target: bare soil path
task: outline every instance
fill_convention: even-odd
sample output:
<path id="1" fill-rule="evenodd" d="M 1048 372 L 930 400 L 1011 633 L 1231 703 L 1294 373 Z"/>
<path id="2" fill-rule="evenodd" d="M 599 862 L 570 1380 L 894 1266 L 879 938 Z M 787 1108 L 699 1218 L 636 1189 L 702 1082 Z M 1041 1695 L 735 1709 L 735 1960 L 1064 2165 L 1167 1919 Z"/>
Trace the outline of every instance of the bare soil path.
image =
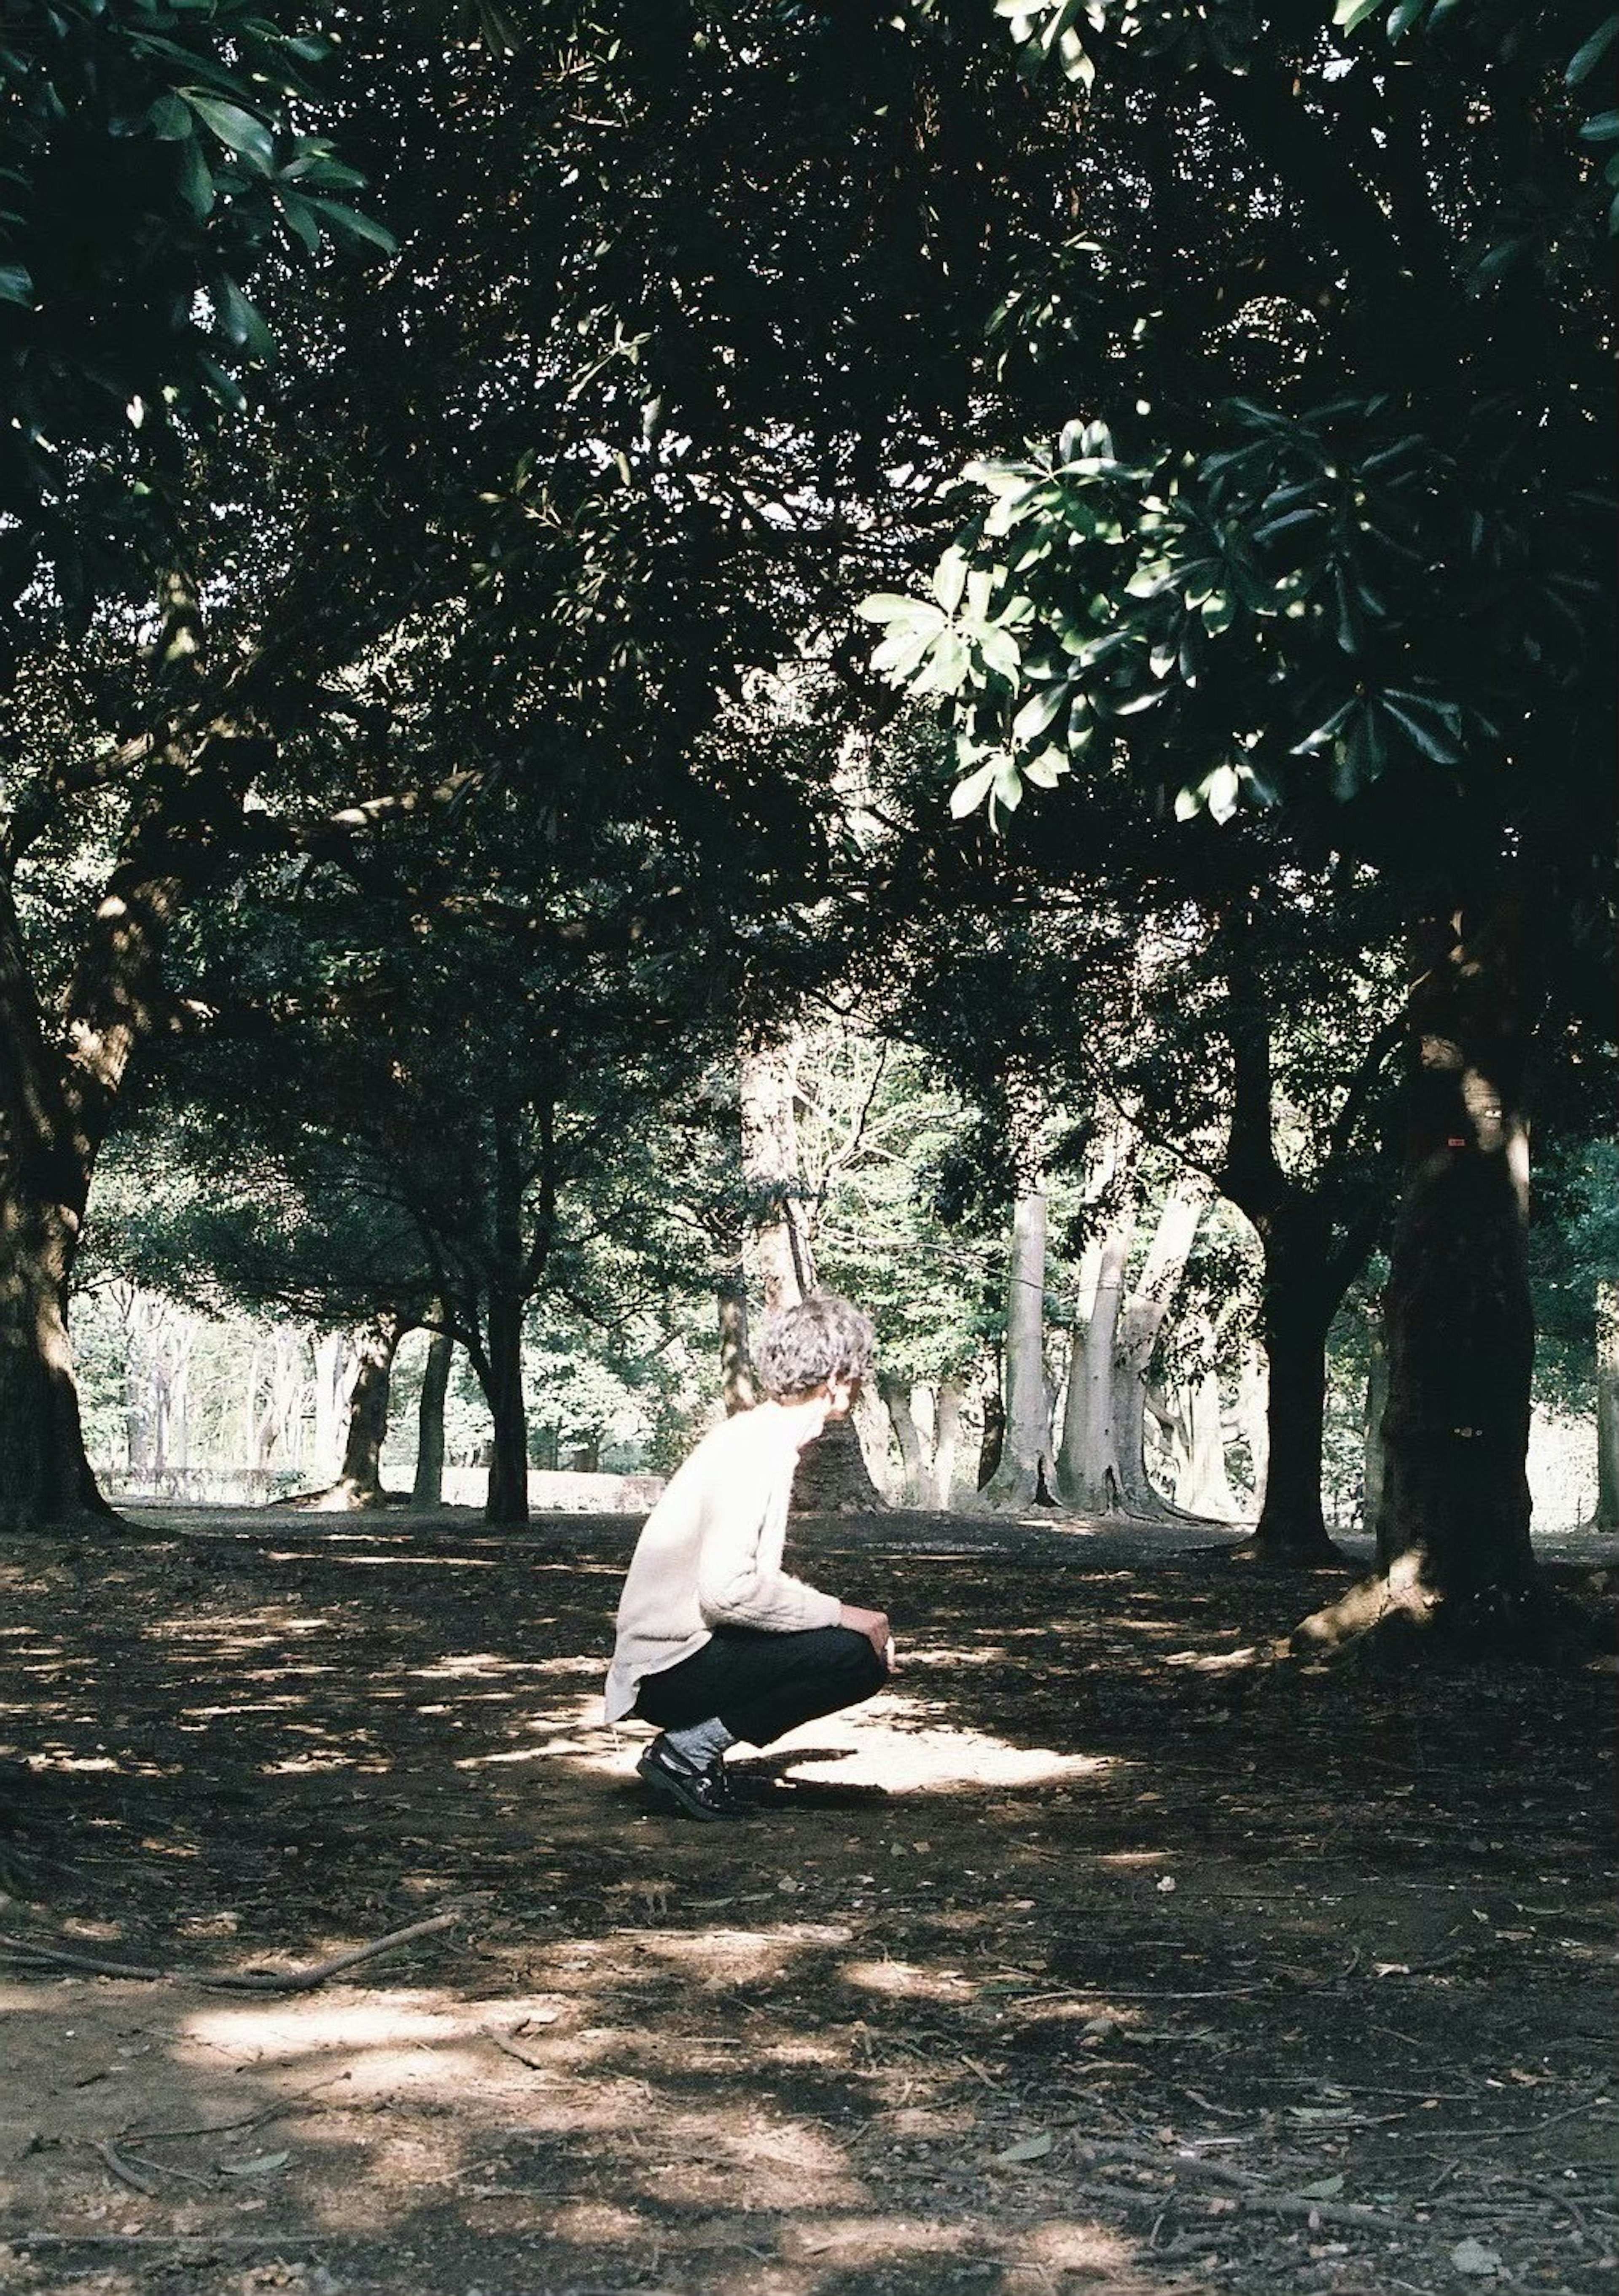
<path id="1" fill-rule="evenodd" d="M 124 1964 L 282 1973 L 443 1914 L 447 1923 L 307 1992 L 244 1991 L 54 1969 L 0 1946 L 0 2285 L 12 2292 L 449 2296 L 921 2296 L 931 2290 L 1168 2292 L 1611 2292 L 1617 2268 L 1612 1677 L 1497 1670 L 1386 1677 L 1211 1665 L 1313 1610 L 1342 1576 L 1255 1571 L 1206 1530 L 1100 1532 L 899 1514 L 798 1527 L 805 1574 L 894 1611 L 904 1669 L 882 1699 L 740 1765 L 761 1809 L 750 1826 L 686 1827 L 642 1811 L 632 1773 L 640 1734 L 602 1729 L 597 1693 L 617 1587 L 637 1524 L 622 1517 L 550 1518 L 506 1538 L 459 1513 L 352 1519 L 171 1510 L 101 1546 L 13 1541 L 0 1549 L 0 1735 L 22 1819 L 20 1893 L 0 1907 L 0 1932 Z M 1600 1595 L 1577 1541 L 1558 1567 Z"/>

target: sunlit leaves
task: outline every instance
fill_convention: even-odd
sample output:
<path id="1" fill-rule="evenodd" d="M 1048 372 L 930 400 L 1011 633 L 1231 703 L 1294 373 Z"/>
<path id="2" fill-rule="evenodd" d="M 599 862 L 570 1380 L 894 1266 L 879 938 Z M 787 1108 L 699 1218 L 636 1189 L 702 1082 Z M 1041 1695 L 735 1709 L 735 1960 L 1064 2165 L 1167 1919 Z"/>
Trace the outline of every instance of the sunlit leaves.
<path id="1" fill-rule="evenodd" d="M 1176 813 L 1228 818 L 1243 801 L 1268 802 L 1312 769 L 1344 800 L 1360 795 L 1396 767 L 1460 777 L 1502 750 L 1503 685 L 1578 676 L 1585 594 L 1571 595 L 1551 563 L 1574 544 L 1582 519 L 1517 479 L 1513 436 L 1488 421 L 1479 438 L 1435 443 L 1391 399 L 1343 400 L 1300 415 L 1238 401 L 1211 449 L 1124 465 L 1101 426 L 1071 423 L 1044 457 L 972 466 L 985 505 L 953 549 L 933 601 L 874 598 L 863 610 L 887 629 L 875 665 L 920 699 L 942 701 L 956 732 L 961 773 L 952 809 L 1011 808 L 1023 783 L 1049 788 L 1067 762 L 1090 750 L 1092 770 L 1115 761 L 1174 796 Z M 1456 644 L 1457 627 L 1491 634 L 1484 651 Z"/>

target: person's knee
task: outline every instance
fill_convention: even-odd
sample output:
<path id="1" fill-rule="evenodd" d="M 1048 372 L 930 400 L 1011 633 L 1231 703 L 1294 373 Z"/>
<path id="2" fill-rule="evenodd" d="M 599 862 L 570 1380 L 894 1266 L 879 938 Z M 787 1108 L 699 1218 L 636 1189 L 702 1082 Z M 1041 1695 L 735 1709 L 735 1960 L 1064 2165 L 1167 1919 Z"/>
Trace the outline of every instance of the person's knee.
<path id="1" fill-rule="evenodd" d="M 847 1677 L 857 1697 L 870 1697 L 890 1679 L 888 1667 L 868 1636 L 853 1628 L 840 1627 L 832 1630 L 838 1637 L 838 1657 L 840 1672 Z"/>

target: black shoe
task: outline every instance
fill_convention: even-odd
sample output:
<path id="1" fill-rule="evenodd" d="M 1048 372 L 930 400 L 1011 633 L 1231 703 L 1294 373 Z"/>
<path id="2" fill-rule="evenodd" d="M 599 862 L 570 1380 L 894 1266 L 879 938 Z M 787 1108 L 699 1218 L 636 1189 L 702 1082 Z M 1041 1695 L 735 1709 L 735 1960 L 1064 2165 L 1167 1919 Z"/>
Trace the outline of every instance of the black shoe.
<path id="1" fill-rule="evenodd" d="M 648 1747 L 637 1762 L 637 1772 L 654 1803 L 679 1815 L 703 1822 L 744 1819 L 752 1815 L 733 1799 L 722 1759 L 717 1757 L 703 1770 L 694 1770 L 679 1762 L 669 1751 L 661 1735 Z"/>

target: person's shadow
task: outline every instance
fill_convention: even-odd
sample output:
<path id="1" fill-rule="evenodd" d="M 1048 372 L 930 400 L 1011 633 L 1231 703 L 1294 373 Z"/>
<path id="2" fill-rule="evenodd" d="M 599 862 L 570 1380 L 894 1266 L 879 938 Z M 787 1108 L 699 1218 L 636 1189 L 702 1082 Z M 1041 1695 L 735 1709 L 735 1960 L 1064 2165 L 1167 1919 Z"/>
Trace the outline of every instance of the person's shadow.
<path id="1" fill-rule="evenodd" d="M 798 1748 L 776 1755 L 726 1762 L 727 1775 L 737 1800 L 749 1807 L 794 1806 L 822 1808 L 848 1808 L 869 1806 L 891 1797 L 888 1789 L 877 1784 L 822 1781 L 785 1775 L 812 1762 L 836 1762 L 847 1759 L 847 1748 Z"/>

